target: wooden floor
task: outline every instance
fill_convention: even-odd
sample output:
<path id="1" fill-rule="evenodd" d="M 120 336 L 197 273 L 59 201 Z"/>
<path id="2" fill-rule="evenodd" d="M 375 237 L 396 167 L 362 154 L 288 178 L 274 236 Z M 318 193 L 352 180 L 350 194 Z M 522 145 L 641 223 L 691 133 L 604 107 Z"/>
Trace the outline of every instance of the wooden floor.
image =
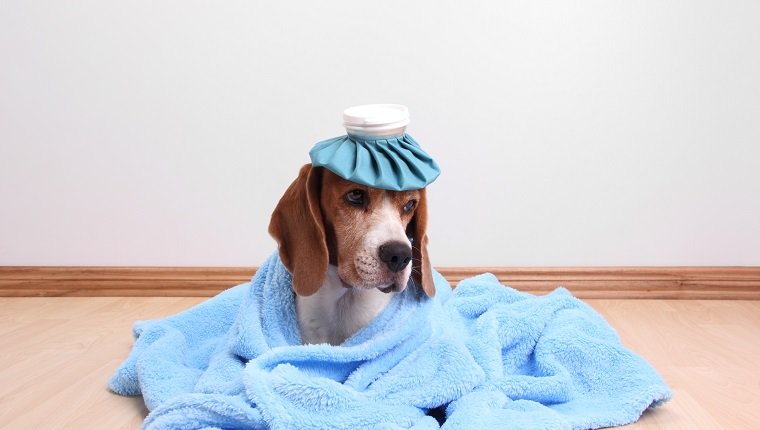
<path id="1" fill-rule="evenodd" d="M 160 317 L 182 310 L 203 300 L 199 298 L 0 298 L 0 429 L 137 429 L 146 413 L 140 398 L 125 398 L 111 394 L 106 388 L 106 380 L 127 354 L 131 346 L 130 328 L 134 320 Z M 618 331 L 625 344 L 649 360 L 662 374 L 674 391 L 674 399 L 662 407 L 646 413 L 639 422 L 626 428 L 631 430 L 654 429 L 760 429 L 760 301 L 588 300 Z"/>

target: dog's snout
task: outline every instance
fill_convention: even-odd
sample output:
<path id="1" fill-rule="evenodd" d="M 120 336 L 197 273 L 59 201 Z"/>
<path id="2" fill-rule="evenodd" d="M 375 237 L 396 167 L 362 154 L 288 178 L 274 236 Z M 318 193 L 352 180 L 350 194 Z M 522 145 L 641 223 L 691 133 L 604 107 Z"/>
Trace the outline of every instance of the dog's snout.
<path id="1" fill-rule="evenodd" d="M 379 247 L 378 252 L 380 260 L 386 264 L 391 271 L 395 273 L 401 271 L 408 265 L 412 258 L 412 250 L 409 244 L 401 242 L 387 242 Z"/>

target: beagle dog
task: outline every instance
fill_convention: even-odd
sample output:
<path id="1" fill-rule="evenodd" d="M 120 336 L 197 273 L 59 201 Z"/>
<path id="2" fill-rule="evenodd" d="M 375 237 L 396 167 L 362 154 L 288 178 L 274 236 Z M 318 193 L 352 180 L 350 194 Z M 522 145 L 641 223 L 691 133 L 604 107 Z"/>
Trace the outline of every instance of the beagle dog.
<path id="1" fill-rule="evenodd" d="M 268 232 L 277 240 L 280 259 L 292 276 L 292 284 L 296 295 L 295 306 L 302 343 L 339 345 L 373 320 L 386 306 L 397 293 L 405 289 L 410 278 L 431 298 L 435 293 L 426 247 L 427 243 L 426 231 L 427 215 L 425 189 L 406 191 L 392 191 L 369 187 L 345 180 L 327 169 L 306 164 L 302 167 L 297 178 L 285 192 L 272 214 Z"/>

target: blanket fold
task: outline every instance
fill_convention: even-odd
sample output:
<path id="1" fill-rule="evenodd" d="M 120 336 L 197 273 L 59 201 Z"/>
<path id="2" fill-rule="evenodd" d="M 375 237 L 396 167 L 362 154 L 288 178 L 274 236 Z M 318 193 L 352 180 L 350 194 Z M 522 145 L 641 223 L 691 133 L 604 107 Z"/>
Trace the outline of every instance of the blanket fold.
<path id="1" fill-rule="evenodd" d="M 643 411 L 669 399 L 671 392 L 656 371 L 640 357 L 623 347 L 613 329 L 594 310 L 561 288 L 545 296 L 531 296 L 501 285 L 493 275 L 485 274 L 462 281 L 453 292 L 439 273 L 434 274 L 437 294 L 430 300 L 413 284 L 394 298 L 385 310 L 369 325 L 340 345 L 300 345 L 290 276 L 275 253 L 249 281 L 181 313 L 158 320 L 137 322 L 134 327 L 135 344 L 129 356 L 108 382 L 112 391 L 124 395 L 142 395 L 150 412 L 143 425 L 144 429 L 205 428 L 304 429 L 356 429 L 360 428 L 427 429 L 505 428 L 510 429 L 583 429 L 621 425 L 636 421 Z M 446 410 L 443 425 L 427 413 L 433 408 Z"/>

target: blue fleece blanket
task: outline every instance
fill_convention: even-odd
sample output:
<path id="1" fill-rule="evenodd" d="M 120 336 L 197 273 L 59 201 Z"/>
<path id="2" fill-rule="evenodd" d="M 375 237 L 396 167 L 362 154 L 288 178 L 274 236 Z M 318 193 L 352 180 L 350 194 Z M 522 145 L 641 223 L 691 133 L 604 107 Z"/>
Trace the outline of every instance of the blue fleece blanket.
<path id="1" fill-rule="evenodd" d="M 251 282 L 234 287 L 191 309 L 160 320 L 136 322 L 134 329 L 136 339 L 132 352 L 110 380 L 110 389 L 122 395 L 142 395 L 150 413 L 143 424 L 145 429 L 251 428 L 256 429 L 581 429 L 623 425 L 637 420 L 643 411 L 670 398 L 670 391 L 656 371 L 637 355 L 623 347 L 612 328 L 596 312 L 562 288 L 544 296 L 531 296 L 501 285 L 492 275 L 486 274 L 462 281 L 453 292 L 441 275 L 434 273 L 437 295 L 429 300 L 412 286 L 394 298 L 388 307 L 369 325 L 341 345 L 300 345 L 290 276 L 275 253 L 260 269 Z M 428 413 L 434 409 L 446 416 L 442 424 Z"/>

